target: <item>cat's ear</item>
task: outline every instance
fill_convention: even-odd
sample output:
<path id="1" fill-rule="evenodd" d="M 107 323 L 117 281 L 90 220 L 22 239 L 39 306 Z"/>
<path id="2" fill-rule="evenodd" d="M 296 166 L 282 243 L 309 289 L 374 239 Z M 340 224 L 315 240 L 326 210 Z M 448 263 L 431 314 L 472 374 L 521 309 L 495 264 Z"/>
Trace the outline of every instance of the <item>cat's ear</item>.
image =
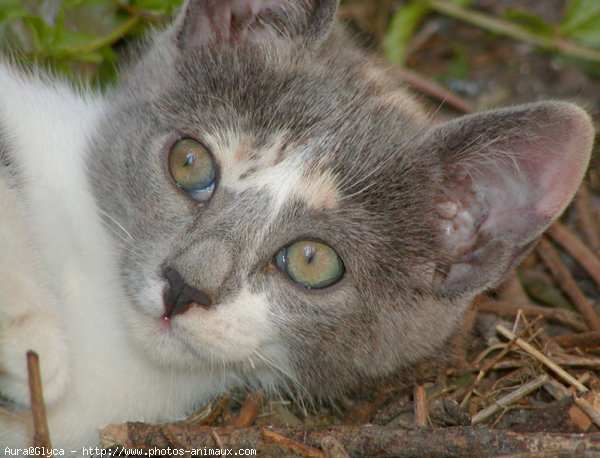
<path id="1" fill-rule="evenodd" d="M 436 149 L 441 160 L 443 177 L 438 202 L 439 221 L 442 241 L 448 255 L 445 264 L 440 266 L 434 282 L 437 292 L 452 296 L 477 293 L 500 282 L 513 267 L 521 260 L 543 232 L 566 208 L 579 186 L 589 161 L 593 140 L 593 129 L 589 116 L 581 109 L 571 104 L 558 102 L 532 104 L 467 116 L 434 128 L 426 140 L 426 147 Z"/>
<path id="2" fill-rule="evenodd" d="M 299 41 L 308 46 L 319 42 L 328 35 L 333 23 L 339 0 L 186 0 L 175 23 L 178 46 L 184 50 L 212 43 L 237 43 L 247 41 L 257 41 L 270 38 L 278 38 Z"/>

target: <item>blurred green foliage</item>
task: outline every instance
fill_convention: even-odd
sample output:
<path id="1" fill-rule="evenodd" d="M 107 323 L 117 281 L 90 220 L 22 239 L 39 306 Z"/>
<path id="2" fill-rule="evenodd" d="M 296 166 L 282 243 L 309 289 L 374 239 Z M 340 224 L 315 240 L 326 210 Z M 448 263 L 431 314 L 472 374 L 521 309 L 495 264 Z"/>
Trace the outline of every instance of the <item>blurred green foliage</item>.
<path id="1" fill-rule="evenodd" d="M 100 84 L 104 84 L 114 79 L 116 58 L 124 43 L 142 35 L 146 27 L 163 25 L 180 4 L 182 0 L 0 0 L 0 43 L 2 48 L 16 50 L 13 55 L 21 59 L 33 60 L 42 64 L 51 64 L 58 71 Z M 561 24 L 550 24 L 529 12 L 517 9 L 508 10 L 502 18 L 492 18 L 501 27 L 517 27 L 536 44 L 551 49 L 553 41 L 562 40 L 594 52 L 600 49 L 600 0 L 571 0 Z M 392 63 L 404 65 L 410 41 L 432 12 L 444 14 L 444 4 L 457 5 L 469 14 L 472 0 L 408 0 L 402 2 L 389 18 L 385 39 L 382 44 L 385 55 Z M 476 21 L 470 23 L 486 28 L 485 21 L 480 23 Z M 457 62 L 457 71 L 461 70 L 462 62 Z M 600 66 L 600 62 L 593 62 L 593 66 Z M 492 26 L 491 31 L 498 33 Z M 595 61 L 592 54 L 590 61 Z M 378 0 L 363 0 L 369 2 Z"/>
<path id="2" fill-rule="evenodd" d="M 12 54 L 17 58 L 51 65 L 57 71 L 96 83 L 103 84 L 112 80 L 115 76 L 115 62 L 118 49 L 129 39 L 140 36 L 148 26 L 162 24 L 168 20 L 172 13 L 180 4 L 182 0 L 0 0 L 0 41 L 3 49 L 15 50 Z"/>
<path id="3" fill-rule="evenodd" d="M 503 34 L 535 44 L 549 50 L 567 54 L 582 60 L 588 60 L 600 69 L 600 6 L 600 0 L 570 0 L 562 22 L 558 24 L 549 23 L 532 13 L 524 10 L 513 8 L 507 10 L 502 18 L 494 18 L 468 9 L 473 0 L 410 0 L 395 12 L 390 22 L 384 46 L 384 51 L 388 59 L 395 64 L 403 65 L 413 33 L 426 19 L 433 12 L 446 14 L 463 20 L 494 33 Z"/>

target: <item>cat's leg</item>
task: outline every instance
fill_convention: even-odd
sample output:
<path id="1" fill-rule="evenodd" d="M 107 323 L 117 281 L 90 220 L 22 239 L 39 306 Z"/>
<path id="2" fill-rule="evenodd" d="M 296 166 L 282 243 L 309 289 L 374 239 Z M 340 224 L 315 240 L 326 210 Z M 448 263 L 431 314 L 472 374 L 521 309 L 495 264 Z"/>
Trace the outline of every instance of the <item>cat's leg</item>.
<path id="1" fill-rule="evenodd" d="M 0 396 L 19 406 L 27 406 L 29 402 L 29 393 L 26 363 L 26 351 L 33 350 L 39 354 L 45 400 L 50 404 L 64 393 L 68 377 L 68 357 L 67 346 L 58 321 L 58 303 L 38 260 L 31 240 L 28 236 L 27 221 L 20 204 L 18 193 L 7 184 L 0 168 Z"/>

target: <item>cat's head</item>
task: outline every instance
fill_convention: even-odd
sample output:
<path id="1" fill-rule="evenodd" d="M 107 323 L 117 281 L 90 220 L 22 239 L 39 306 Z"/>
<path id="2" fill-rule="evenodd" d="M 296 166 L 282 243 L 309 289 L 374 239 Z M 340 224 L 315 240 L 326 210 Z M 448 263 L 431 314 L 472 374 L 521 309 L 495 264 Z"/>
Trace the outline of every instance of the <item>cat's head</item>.
<path id="1" fill-rule="evenodd" d="M 353 49 L 333 23 L 337 1 L 188 0 L 173 26 L 161 33 L 111 96 L 106 120 L 92 144 L 90 165 L 99 202 L 120 239 L 122 283 L 131 301 L 122 311 L 132 335 L 154 361 L 186 369 L 198 368 L 269 385 L 295 383 L 311 394 L 335 393 L 368 378 L 407 368 L 439 350 L 462 317 L 469 298 L 499 282 L 570 202 L 586 168 L 592 141 L 591 121 L 582 110 L 566 103 L 541 103 L 473 115 L 443 124 L 432 124 L 413 100 L 399 89 L 380 63 Z"/>

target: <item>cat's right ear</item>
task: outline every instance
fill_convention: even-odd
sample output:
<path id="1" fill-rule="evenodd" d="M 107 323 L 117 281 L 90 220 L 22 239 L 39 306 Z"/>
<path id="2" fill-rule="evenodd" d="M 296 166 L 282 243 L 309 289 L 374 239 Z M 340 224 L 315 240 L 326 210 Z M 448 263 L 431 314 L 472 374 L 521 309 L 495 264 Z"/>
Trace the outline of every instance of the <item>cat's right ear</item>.
<path id="1" fill-rule="evenodd" d="M 492 111 L 468 116 L 440 125 L 432 130 L 425 143 L 427 149 L 437 151 L 443 174 L 438 196 L 440 235 L 446 259 L 438 265 L 434 288 L 441 294 L 452 297 L 471 295 L 498 284 L 532 247 L 545 229 L 561 214 L 573 197 L 583 178 L 590 156 L 594 134 L 593 126 L 587 113 L 576 106 L 560 102 L 545 102 Z"/>
<path id="2" fill-rule="evenodd" d="M 290 40 L 311 46 L 320 42 L 328 35 L 333 24 L 339 0 L 186 0 L 175 23 L 177 44 L 183 51 L 210 44 L 233 44 L 254 41 L 278 39 Z"/>

